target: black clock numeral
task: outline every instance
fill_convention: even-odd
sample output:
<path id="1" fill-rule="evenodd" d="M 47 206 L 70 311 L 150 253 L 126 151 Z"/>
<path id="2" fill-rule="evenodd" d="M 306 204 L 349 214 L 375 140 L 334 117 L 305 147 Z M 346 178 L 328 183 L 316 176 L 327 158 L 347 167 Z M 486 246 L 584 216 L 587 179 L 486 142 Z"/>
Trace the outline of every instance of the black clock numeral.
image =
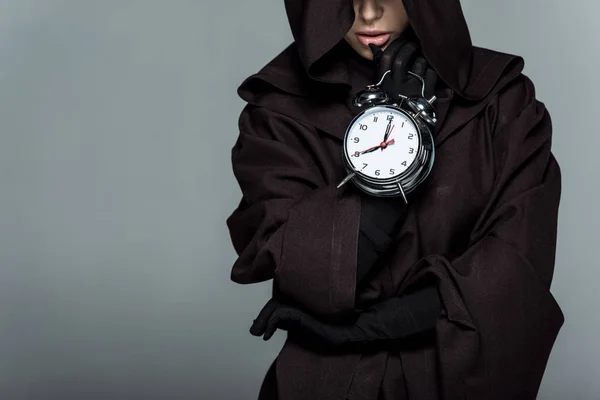
<path id="1" fill-rule="evenodd" d="M 354 143 L 359 143 L 360 140 L 359 137 L 354 137 L 353 139 Z"/>
<path id="2" fill-rule="evenodd" d="M 390 170 L 389 174 L 392 175 L 396 174 L 395 173 L 395 169 L 390 169 Z"/>
<path id="3" fill-rule="evenodd" d="M 403 121 L 401 127 L 403 127 L 405 122 L 406 121 Z"/>
<path id="4" fill-rule="evenodd" d="M 414 152 L 414 148 L 409 148 L 409 154 L 413 154 Z"/>
<path id="5" fill-rule="evenodd" d="M 359 157 L 360 156 L 360 152 L 358 151 L 357 151 L 352 155 L 355 157 Z"/>
<path id="6" fill-rule="evenodd" d="M 411 133 L 409 134 L 408 135 L 408 139 L 412 140 L 414 136 L 415 135 Z"/>
<path id="7" fill-rule="evenodd" d="M 394 119 L 394 115 L 391 115 L 391 114 L 387 116 L 387 120 L 389 121 L 393 121 Z"/>
<path id="8" fill-rule="evenodd" d="M 363 163 L 363 168 L 360 170 L 364 170 L 368 165 L 367 163 Z"/>
<path id="9" fill-rule="evenodd" d="M 376 170 L 375 173 L 376 176 L 380 176 L 380 170 Z"/>
<path id="10" fill-rule="evenodd" d="M 403 166 L 407 166 L 407 161 L 405 161 L 403 162 L 402 163 Z"/>
<path id="11" fill-rule="evenodd" d="M 374 123 L 378 122 L 378 116 L 374 116 L 374 120 L 373 121 Z"/>
<path id="12" fill-rule="evenodd" d="M 359 124 L 360 131 L 361 130 L 366 131 L 368 128 L 369 127 L 365 124 Z"/>

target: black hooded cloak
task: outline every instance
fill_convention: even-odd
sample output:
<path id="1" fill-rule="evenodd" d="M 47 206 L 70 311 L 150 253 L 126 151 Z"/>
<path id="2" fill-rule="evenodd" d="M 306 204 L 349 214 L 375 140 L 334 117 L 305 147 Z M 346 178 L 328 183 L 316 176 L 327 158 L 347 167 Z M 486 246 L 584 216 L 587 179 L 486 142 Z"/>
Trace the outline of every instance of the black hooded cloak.
<path id="1" fill-rule="evenodd" d="M 560 168 L 551 151 L 552 120 L 543 103 L 536 99 L 534 84 L 522 72 L 524 64 L 522 57 L 473 46 L 459 0 L 402 0 L 424 55 L 443 81 L 437 94 L 438 123 L 434 136 L 436 156 L 433 170 L 410 203 L 389 262 L 359 291 L 356 287 L 356 254 L 361 198 L 352 184 L 335 189 L 345 174 L 341 156 L 343 135 L 348 124 L 359 110 L 351 106 L 353 91 L 348 64 L 339 54 L 339 44 L 355 19 L 351 0 L 285 0 L 285 4 L 295 42 L 240 86 L 238 93 L 247 103 L 239 119 L 240 134 L 232 151 L 233 168 L 244 197 L 227 222 L 238 257 L 230 275 L 235 282 L 246 284 L 273 279 L 274 291 L 294 301 L 320 317 L 336 320 L 365 304 L 401 294 L 410 284 L 426 277 L 436 279 L 444 307 L 434 333 L 388 348 L 355 353 L 319 352 L 290 335 L 267 375 L 259 398 L 289 400 L 420 399 L 535 399 L 552 346 L 565 319 L 550 291 L 555 259 L 557 219 L 561 187 Z"/>

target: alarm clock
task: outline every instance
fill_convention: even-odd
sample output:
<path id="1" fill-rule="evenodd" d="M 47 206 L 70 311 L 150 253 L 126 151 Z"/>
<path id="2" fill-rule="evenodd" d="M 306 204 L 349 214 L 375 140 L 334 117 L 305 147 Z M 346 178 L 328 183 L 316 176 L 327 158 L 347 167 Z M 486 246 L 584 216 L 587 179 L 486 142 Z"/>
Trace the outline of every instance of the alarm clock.
<path id="1" fill-rule="evenodd" d="M 347 175 L 337 187 L 341 186 L 350 181 L 367 194 L 380 197 L 400 196 L 408 204 L 407 195 L 426 179 L 433 167 L 435 156 L 435 151 L 432 131 L 438 119 L 433 104 L 437 97 L 425 98 L 425 83 L 422 77 L 410 71 L 408 71 L 422 82 L 422 97 L 408 97 L 398 93 L 399 102 L 379 86 L 390 71 L 386 71 L 378 84 L 368 86 L 356 95 L 353 101 L 354 105 L 365 109 L 353 118 L 346 130 L 343 145 L 343 158 Z"/>

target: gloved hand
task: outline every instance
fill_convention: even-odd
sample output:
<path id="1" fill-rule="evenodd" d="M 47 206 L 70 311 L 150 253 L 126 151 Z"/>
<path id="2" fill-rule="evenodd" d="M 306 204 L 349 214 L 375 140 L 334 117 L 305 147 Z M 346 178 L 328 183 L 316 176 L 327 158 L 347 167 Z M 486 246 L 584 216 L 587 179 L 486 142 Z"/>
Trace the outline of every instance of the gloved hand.
<path id="1" fill-rule="evenodd" d="M 421 96 L 422 88 L 422 84 L 419 79 L 408 73 L 409 69 L 414 73 L 422 77 L 425 81 L 425 97 L 430 98 L 435 92 L 436 86 L 438 82 L 438 76 L 434 69 L 429 66 L 429 64 L 421 52 L 417 42 L 411 35 L 405 34 L 396 39 L 382 52 L 380 48 L 371 44 L 370 47 L 373 52 L 373 57 L 377 70 L 378 77 L 381 77 L 386 71 L 391 70 L 382 83 L 382 88 L 396 97 L 399 93 L 409 97 Z"/>
<path id="2" fill-rule="evenodd" d="M 436 285 L 430 285 L 406 295 L 389 299 L 375 305 L 359 313 L 353 324 L 345 325 L 331 324 L 314 317 L 296 307 L 284 304 L 272 298 L 263 308 L 249 330 L 253 336 L 263 336 L 264 341 L 270 339 L 277 329 L 293 331 L 332 346 L 337 346 L 378 341 L 400 339 L 435 328 L 438 316 L 441 310 L 441 303 Z"/>

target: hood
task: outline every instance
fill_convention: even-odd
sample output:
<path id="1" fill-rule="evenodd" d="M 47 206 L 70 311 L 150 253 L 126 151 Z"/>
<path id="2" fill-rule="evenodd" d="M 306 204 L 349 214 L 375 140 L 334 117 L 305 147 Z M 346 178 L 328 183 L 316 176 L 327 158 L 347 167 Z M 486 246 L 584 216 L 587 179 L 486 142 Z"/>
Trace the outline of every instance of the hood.
<path id="1" fill-rule="evenodd" d="M 339 52 L 344 36 L 352 26 L 355 17 L 352 0 L 285 0 L 285 6 L 294 42 L 273 59 L 257 73 L 247 78 L 238 89 L 239 96 L 250 104 L 262 106 L 312 124 L 339 137 L 343 137 L 343 131 L 340 127 L 346 123 L 349 116 L 344 114 L 350 88 L 347 60 L 342 59 Z M 461 112 L 448 123 L 447 131 L 459 126 L 479 111 L 486 98 L 498 91 L 521 73 L 524 63 L 520 56 L 500 52 L 472 45 L 471 37 L 459 0 L 402 0 L 410 23 L 410 34 L 418 40 L 421 52 L 451 91 L 450 100 L 453 105 L 472 106 L 470 112 Z M 440 135 L 442 140 L 447 133 Z"/>
<path id="2" fill-rule="evenodd" d="M 484 54 L 472 45 L 470 33 L 459 0 L 402 0 L 411 26 L 420 44 L 421 51 L 442 80 L 457 94 L 462 97 L 475 100 L 486 95 L 497 80 L 505 66 L 517 56 L 491 51 L 491 54 Z M 340 42 L 351 27 L 355 17 L 351 0 L 285 0 L 285 8 L 300 60 L 309 77 L 316 81 L 331 83 L 344 83 L 345 75 L 332 73 L 319 65 L 328 53 Z M 493 58 L 504 57 L 505 64 L 497 67 L 497 58 L 495 71 L 489 70 Z M 485 80 L 478 79 L 484 70 L 496 76 L 487 76 Z"/>
<path id="3" fill-rule="evenodd" d="M 486 96 L 512 61 L 522 65 L 524 61 L 518 56 L 494 51 L 473 46 L 469 30 L 459 0 L 402 0 L 411 26 L 419 42 L 422 52 L 441 79 L 459 96 L 469 100 L 477 100 Z M 285 8 L 295 43 L 273 60 L 258 73 L 249 78 L 261 78 L 281 89 L 297 94 L 303 94 L 314 82 L 347 85 L 348 77 L 343 65 L 331 53 L 351 27 L 355 18 L 352 0 L 285 0 Z M 305 80 L 298 76 L 298 63 L 302 66 L 303 72 L 310 81 Z"/>

